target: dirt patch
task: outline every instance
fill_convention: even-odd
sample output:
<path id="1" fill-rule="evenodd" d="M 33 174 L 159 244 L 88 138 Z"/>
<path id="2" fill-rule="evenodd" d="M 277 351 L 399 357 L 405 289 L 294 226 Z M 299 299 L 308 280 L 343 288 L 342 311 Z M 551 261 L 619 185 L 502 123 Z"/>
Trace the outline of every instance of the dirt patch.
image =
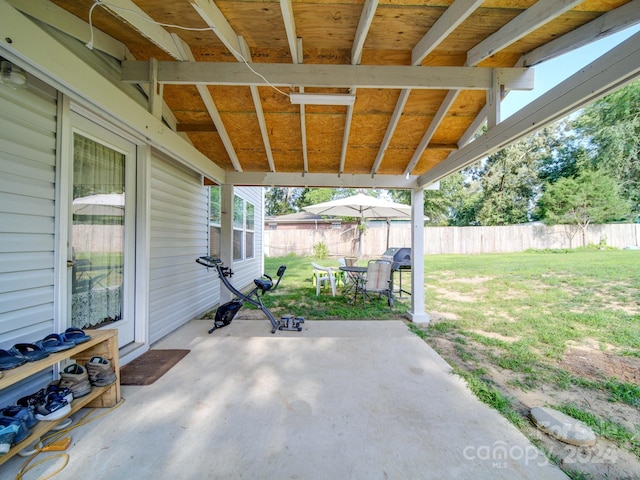
<path id="1" fill-rule="evenodd" d="M 590 379 L 599 380 L 612 377 L 628 383 L 640 384 L 640 358 L 633 357 L 621 356 L 611 352 L 606 352 L 601 350 L 598 345 L 593 345 L 593 341 L 586 344 L 582 344 L 569 347 L 564 355 L 560 366 L 565 369 L 579 376 Z"/>
<path id="2" fill-rule="evenodd" d="M 618 402 L 611 402 L 607 392 L 574 386 L 564 389 L 553 383 L 536 378 L 534 388 L 527 388 L 526 374 L 498 367 L 490 358 L 496 354 L 496 349 L 479 343 L 465 336 L 463 342 L 460 335 L 454 332 L 431 334 L 426 340 L 444 359 L 467 371 L 474 371 L 478 368 L 485 370 L 481 378 L 511 400 L 513 408 L 524 418 L 528 418 L 530 409 L 536 406 L 549 406 L 570 405 L 622 426 L 640 436 L 640 413 L 637 408 Z M 640 458 L 599 434 L 595 447 L 577 447 L 563 443 L 543 433 L 531 423 L 524 426 L 524 432 L 559 463 L 565 471 L 579 472 L 576 478 L 629 480 L 640 478 Z M 601 350 L 597 341 L 589 341 L 579 344 L 572 344 L 558 367 L 567 370 L 580 377 L 596 380 L 613 377 L 631 383 L 640 383 L 640 358 L 618 356 L 614 349 Z M 477 334 L 509 342 L 518 339 L 476 329 Z M 432 324 L 447 320 L 443 314 L 431 315 Z"/>

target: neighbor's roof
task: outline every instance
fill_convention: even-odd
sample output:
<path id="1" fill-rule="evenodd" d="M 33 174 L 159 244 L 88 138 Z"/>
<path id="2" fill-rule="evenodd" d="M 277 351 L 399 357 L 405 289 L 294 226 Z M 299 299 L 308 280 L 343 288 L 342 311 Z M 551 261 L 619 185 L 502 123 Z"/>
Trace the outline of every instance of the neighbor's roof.
<path id="1" fill-rule="evenodd" d="M 349 185 L 391 187 L 423 186 L 567 112 L 638 75 L 637 45 L 625 47 L 626 60 L 613 60 L 581 73 L 585 80 L 594 79 L 599 88 L 578 81 L 564 89 L 578 96 L 570 101 L 562 92 L 535 110 L 500 127 L 498 100 L 509 90 L 532 89 L 535 79 L 531 66 L 640 21 L 640 0 L 283 0 L 277 1 L 181 0 L 110 0 L 93 9 L 92 26 L 124 45 L 123 82 L 164 85 L 165 121 L 225 172 L 227 183 L 262 185 Z M 287 94 L 301 92 L 356 94 L 354 106 L 292 105 Z M 55 4 L 87 23 L 91 4 L 89 0 L 38 0 L 35 5 Z M 490 123 L 486 142 L 467 145 L 487 117 Z M 95 36 L 94 47 L 118 56 L 118 49 L 108 46 L 107 36 Z M 31 13 L 46 23 L 57 23 L 49 10 L 32 8 Z M 17 9 L 28 10 L 28 2 L 9 0 Z M 152 23 L 146 20 L 204 30 L 194 31 Z M 157 67 L 148 63 L 153 59 L 159 60 Z M 259 76 L 243 63 L 247 61 Z"/>

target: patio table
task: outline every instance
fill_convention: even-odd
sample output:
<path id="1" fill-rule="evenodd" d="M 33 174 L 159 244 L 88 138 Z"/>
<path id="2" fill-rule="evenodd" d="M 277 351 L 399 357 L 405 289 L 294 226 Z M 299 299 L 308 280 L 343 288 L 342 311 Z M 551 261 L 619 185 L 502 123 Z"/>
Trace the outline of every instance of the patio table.
<path id="1" fill-rule="evenodd" d="M 344 293 L 347 297 L 353 289 L 354 291 L 352 303 L 355 303 L 359 290 L 359 285 L 361 285 L 364 280 L 367 271 L 367 267 L 361 266 L 340 266 L 338 270 L 344 271 L 349 277 L 351 281 L 351 284 L 348 289 Z"/>

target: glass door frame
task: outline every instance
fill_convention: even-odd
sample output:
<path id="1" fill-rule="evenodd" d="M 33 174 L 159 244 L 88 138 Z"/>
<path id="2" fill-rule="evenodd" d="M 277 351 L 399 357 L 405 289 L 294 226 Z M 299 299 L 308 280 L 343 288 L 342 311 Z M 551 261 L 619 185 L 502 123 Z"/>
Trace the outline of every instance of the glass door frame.
<path id="1" fill-rule="evenodd" d="M 66 178 L 66 204 L 62 203 L 62 208 L 66 208 L 66 220 L 61 222 L 61 229 L 66 229 L 67 262 L 66 295 L 65 318 L 71 319 L 72 270 L 73 258 L 71 249 L 72 243 L 72 228 L 73 218 L 72 211 L 73 189 L 73 142 L 74 134 L 78 134 L 97 142 L 125 155 L 125 173 L 124 266 L 123 272 L 124 280 L 122 296 L 123 300 L 122 320 L 109 324 L 104 328 L 117 328 L 119 347 L 133 343 L 136 335 L 136 288 L 135 284 L 136 268 L 136 224 L 137 146 L 133 141 L 106 128 L 75 112 L 70 112 L 70 121 L 66 136 L 67 164 L 64 169 Z"/>

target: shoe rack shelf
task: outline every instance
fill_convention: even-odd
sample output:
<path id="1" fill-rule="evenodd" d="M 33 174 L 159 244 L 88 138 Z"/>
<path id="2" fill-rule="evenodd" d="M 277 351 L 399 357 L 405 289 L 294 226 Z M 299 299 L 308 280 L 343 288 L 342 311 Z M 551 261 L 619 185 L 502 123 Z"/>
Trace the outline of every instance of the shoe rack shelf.
<path id="1" fill-rule="evenodd" d="M 92 356 L 101 356 L 109 360 L 115 371 L 117 378 L 113 384 L 103 387 L 93 386 L 91 393 L 72 401 L 70 415 L 84 407 L 113 407 L 120 401 L 120 380 L 117 330 L 113 329 L 106 330 L 85 330 L 86 333 L 92 337 L 89 341 L 78 345 L 71 349 L 51 354 L 46 358 L 33 362 L 28 362 L 17 368 L 3 371 L 3 376 L 0 380 L 0 390 L 7 388 L 24 379 L 67 359 L 72 359 L 83 366 Z M 21 442 L 13 446 L 7 454 L 0 456 L 0 465 L 19 452 L 31 445 L 57 425 L 65 420 L 69 416 L 53 421 L 40 421 L 32 428 L 29 436 Z"/>

